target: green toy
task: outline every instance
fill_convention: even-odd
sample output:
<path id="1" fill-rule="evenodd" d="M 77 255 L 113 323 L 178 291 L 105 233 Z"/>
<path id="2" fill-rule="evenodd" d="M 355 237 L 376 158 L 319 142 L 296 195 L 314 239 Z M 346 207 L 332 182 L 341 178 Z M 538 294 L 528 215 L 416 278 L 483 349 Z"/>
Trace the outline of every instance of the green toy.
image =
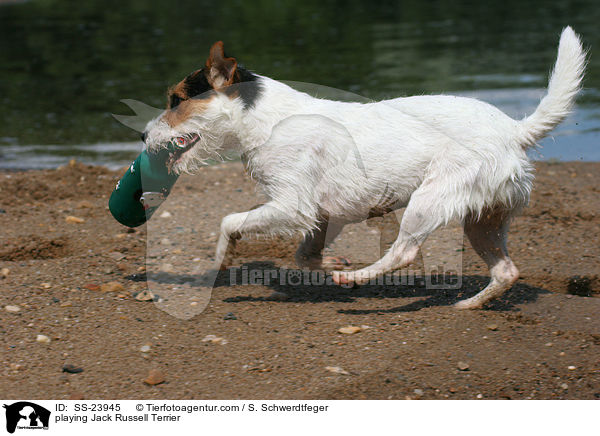
<path id="1" fill-rule="evenodd" d="M 117 184 L 109 199 L 109 208 L 114 218 L 122 224 L 129 227 L 136 227 L 146 222 L 166 199 L 179 176 L 170 172 L 167 163 L 172 157 L 172 153 L 188 148 L 191 144 L 184 138 L 175 138 L 167 147 L 155 154 L 149 153 L 145 150 L 138 156 Z"/>

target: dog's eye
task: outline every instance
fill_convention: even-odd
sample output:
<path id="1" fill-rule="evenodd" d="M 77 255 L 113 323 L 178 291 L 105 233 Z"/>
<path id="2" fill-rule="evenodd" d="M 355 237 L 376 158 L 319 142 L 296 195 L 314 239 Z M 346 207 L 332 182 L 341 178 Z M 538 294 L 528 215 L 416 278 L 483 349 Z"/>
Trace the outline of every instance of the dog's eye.
<path id="1" fill-rule="evenodd" d="M 170 108 L 172 109 L 176 107 L 184 100 L 178 96 L 179 95 L 173 94 L 170 98 Z"/>
<path id="2" fill-rule="evenodd" d="M 186 146 L 186 141 L 185 139 L 181 137 L 177 137 L 175 140 L 175 143 L 178 147 L 183 148 Z"/>

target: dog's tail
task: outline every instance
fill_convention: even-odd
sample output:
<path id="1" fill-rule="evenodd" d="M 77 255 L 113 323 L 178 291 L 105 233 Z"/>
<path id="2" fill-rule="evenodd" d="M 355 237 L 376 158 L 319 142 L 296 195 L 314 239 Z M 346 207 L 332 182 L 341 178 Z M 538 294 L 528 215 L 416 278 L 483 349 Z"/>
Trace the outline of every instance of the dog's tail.
<path id="1" fill-rule="evenodd" d="M 571 27 L 566 27 L 562 32 L 559 43 L 557 59 L 550 76 L 547 94 L 541 101 L 535 112 L 521 121 L 523 129 L 523 137 L 521 142 L 524 148 L 533 146 L 556 126 L 565 119 L 570 112 L 574 103 L 575 97 L 581 87 L 586 61 L 586 56 L 579 38 Z"/>

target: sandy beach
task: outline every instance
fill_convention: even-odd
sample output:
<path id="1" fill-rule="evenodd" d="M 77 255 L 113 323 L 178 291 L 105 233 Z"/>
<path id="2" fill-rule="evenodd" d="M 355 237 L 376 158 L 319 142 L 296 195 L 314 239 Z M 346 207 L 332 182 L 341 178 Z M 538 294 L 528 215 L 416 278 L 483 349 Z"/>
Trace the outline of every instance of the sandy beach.
<path id="1" fill-rule="evenodd" d="M 54 170 L 0 173 L 0 326 L 3 351 L 0 355 L 0 398 L 66 399 L 71 398 L 100 399 L 230 399 L 253 398 L 278 399 L 600 399 L 600 286 L 599 281 L 600 163 L 536 163 L 537 173 L 531 204 L 512 224 L 508 248 L 522 275 L 512 290 L 482 311 L 457 311 L 451 304 L 476 293 L 488 282 L 487 269 L 466 240 L 434 235 L 424 250 L 420 265 L 430 265 L 433 258 L 454 262 L 462 281 L 461 289 L 429 289 L 421 279 L 406 285 L 370 285 L 349 289 L 326 284 L 244 284 L 240 278 L 244 269 L 272 269 L 278 274 L 295 271 L 294 254 L 299 239 L 241 240 L 232 270 L 220 274 L 207 307 L 200 313 L 175 317 L 158 302 L 142 301 L 139 293 L 147 289 L 146 274 L 150 269 L 175 276 L 212 259 L 220 218 L 231 212 L 246 210 L 262 201 L 239 162 L 203 168 L 197 176 L 182 176 L 169 199 L 147 225 L 131 230 L 114 221 L 107 208 L 108 197 L 122 173 L 76 163 Z M 385 234 L 395 222 L 378 219 L 348 229 L 328 251 L 348 258 L 355 265 L 372 260 L 379 248 L 377 232 Z M 191 285 L 187 291 L 189 309 L 204 305 Z M 340 327 L 355 326 L 352 334 L 339 333 Z M 155 381 L 147 378 L 152 369 L 161 372 Z"/>

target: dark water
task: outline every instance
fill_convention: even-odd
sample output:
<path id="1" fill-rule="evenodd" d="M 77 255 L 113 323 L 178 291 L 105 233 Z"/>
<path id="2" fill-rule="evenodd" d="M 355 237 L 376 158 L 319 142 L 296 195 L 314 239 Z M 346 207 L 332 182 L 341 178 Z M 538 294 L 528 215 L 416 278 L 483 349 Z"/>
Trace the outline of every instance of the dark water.
<path id="1" fill-rule="evenodd" d="M 33 167 L 56 166 L 73 157 L 89 162 L 120 166 L 135 156 L 140 149 L 139 134 L 116 121 L 110 114 L 132 114 L 120 99 L 135 99 L 157 107 L 164 107 L 166 87 L 202 65 L 213 41 L 224 40 L 227 50 L 253 71 L 279 79 L 314 83 L 345 90 L 373 99 L 424 93 L 448 93 L 472 95 L 495 104 L 511 115 L 520 118 L 534 109 L 546 85 L 547 73 L 555 59 L 559 32 L 566 24 L 572 25 L 592 50 L 583 94 L 573 116 L 557 130 L 553 138 L 545 139 L 539 159 L 600 160 L 600 57 L 593 52 L 600 44 L 600 4 L 597 0 L 559 1 L 506 0 L 501 2 L 469 1 L 465 0 L 381 2 L 367 1 L 190 1 L 34 0 L 16 3 L 0 0 L 0 167 Z"/>

